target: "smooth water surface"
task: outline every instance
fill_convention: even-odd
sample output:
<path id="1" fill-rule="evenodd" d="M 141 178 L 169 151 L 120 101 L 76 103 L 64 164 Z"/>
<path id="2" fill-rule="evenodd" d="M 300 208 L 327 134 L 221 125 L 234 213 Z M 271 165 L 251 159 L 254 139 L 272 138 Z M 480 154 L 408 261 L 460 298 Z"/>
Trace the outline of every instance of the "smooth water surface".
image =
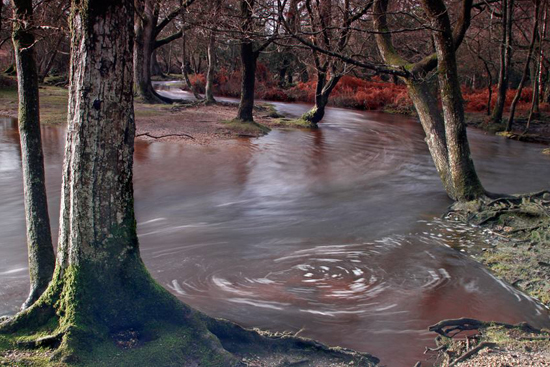
<path id="1" fill-rule="evenodd" d="M 433 344 L 433 334 L 426 331 L 428 326 L 444 318 L 465 317 L 507 322 L 526 321 L 534 325 L 550 327 L 549 312 L 529 298 L 500 281 L 459 251 L 470 246 L 489 246 L 474 228 L 436 220 L 450 203 L 441 186 L 427 150 L 420 125 L 408 117 L 330 108 L 320 129 L 314 131 L 276 130 L 263 138 L 235 140 L 205 147 L 178 143 L 137 141 L 135 159 L 135 201 L 143 259 L 156 279 L 180 299 L 210 315 L 229 319 L 245 326 L 295 332 L 327 343 L 373 353 L 389 366 L 410 366 L 424 358 L 424 347 Z M 16 122 L 4 118 L 0 124 L 0 314 L 14 313 L 25 298 L 28 287 L 19 147 Z M 489 191 L 513 193 L 538 190 L 550 187 L 550 158 L 539 153 L 543 146 L 520 143 L 469 130 L 473 154 L 481 178 Z M 44 126 L 43 130 L 51 217 L 57 232 L 64 129 Z M 308 110 L 305 105 L 276 103 L 280 112 L 296 116 Z M 186 95 L 172 89 L 171 94 Z"/>

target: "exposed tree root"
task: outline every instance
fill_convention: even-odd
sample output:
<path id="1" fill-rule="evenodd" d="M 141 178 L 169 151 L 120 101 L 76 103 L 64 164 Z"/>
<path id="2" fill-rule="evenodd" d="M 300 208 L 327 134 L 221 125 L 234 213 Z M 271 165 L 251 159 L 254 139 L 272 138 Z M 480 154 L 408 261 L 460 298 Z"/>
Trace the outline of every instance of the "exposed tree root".
<path id="1" fill-rule="evenodd" d="M 522 330 L 528 332 L 539 333 L 540 330 L 533 327 L 526 323 L 520 323 L 515 325 L 497 322 L 486 322 L 469 318 L 460 318 L 458 319 L 451 319 L 443 320 L 429 327 L 429 330 L 437 333 L 442 336 L 451 338 L 461 332 L 469 330 L 478 330 L 482 328 L 486 328 L 492 326 L 499 326 L 507 329 L 511 329 L 513 328 Z M 451 335 L 452 332 L 457 332 Z"/>
<path id="2" fill-rule="evenodd" d="M 462 222 L 483 226 L 491 226 L 494 231 L 501 234 L 529 234 L 534 231 L 548 231 L 550 228 L 550 192 L 546 190 L 530 194 L 518 195 L 491 195 L 473 202 L 463 203 L 455 203 L 444 216 L 448 218 L 453 218 Z"/>

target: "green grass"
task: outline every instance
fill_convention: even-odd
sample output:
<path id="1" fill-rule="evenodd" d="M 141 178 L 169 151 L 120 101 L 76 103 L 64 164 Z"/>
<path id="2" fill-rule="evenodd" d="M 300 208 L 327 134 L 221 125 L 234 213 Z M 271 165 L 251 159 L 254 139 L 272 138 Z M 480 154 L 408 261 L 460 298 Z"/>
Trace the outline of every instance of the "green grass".
<path id="1" fill-rule="evenodd" d="M 271 130 L 267 127 L 253 122 L 246 122 L 239 119 L 234 119 L 232 120 L 224 121 L 222 122 L 224 126 L 233 132 L 239 135 L 246 135 L 261 136 L 266 134 Z"/>
<path id="2" fill-rule="evenodd" d="M 278 118 L 274 120 L 270 123 L 278 127 L 301 128 L 314 128 L 315 126 L 310 123 L 310 122 L 303 119 Z"/>

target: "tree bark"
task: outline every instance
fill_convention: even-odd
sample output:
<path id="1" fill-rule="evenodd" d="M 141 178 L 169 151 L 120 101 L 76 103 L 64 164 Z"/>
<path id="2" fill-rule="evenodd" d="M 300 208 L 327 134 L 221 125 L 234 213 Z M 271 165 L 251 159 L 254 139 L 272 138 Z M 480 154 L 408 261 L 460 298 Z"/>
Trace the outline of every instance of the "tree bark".
<path id="1" fill-rule="evenodd" d="M 39 111 L 38 75 L 34 52 L 35 37 L 31 30 L 33 26 L 33 13 L 32 0 L 13 0 L 12 4 L 14 9 L 14 21 L 12 37 L 16 59 L 18 82 L 19 110 L 18 116 L 23 176 L 26 227 L 30 281 L 30 294 L 21 309 L 25 309 L 32 305 L 42 294 L 51 280 L 55 264 L 55 257 L 52 242 L 45 181 L 44 161 L 41 138 Z"/>
<path id="2" fill-rule="evenodd" d="M 491 117 L 491 121 L 494 123 L 501 123 L 506 100 L 506 95 L 508 88 L 512 57 L 512 29 L 514 10 L 514 0 L 502 0 L 503 7 L 502 14 L 502 29 L 503 35 L 500 47 L 500 66 L 497 93 L 497 98 Z"/>
<path id="3" fill-rule="evenodd" d="M 3 6 L 3 1 L 0 1 L 0 33 L 2 30 L 2 22 Z"/>

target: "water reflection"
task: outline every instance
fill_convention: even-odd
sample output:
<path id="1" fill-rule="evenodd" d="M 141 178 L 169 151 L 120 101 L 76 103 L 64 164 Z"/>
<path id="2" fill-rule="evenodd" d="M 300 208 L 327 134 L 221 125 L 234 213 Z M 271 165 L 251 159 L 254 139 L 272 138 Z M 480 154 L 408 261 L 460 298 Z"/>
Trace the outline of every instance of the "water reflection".
<path id="1" fill-rule="evenodd" d="M 490 245 L 470 227 L 433 220 L 450 204 L 436 175 L 418 123 L 405 117 L 330 108 L 319 131 L 276 130 L 261 139 L 240 139 L 209 148 L 175 143 L 137 141 L 135 157 L 135 189 L 137 218 L 143 258 L 156 279 L 184 301 L 214 316 L 225 317 L 247 326 L 296 331 L 324 342 L 374 353 L 390 366 L 410 366 L 423 357 L 424 346 L 431 344 L 433 336 L 426 331 L 427 326 L 445 318 L 464 316 L 509 322 L 527 321 L 540 326 L 550 326 L 547 311 L 493 276 L 459 252 L 465 247 Z M 10 120 L 2 120 L 0 127 L 0 213 L 0 253 L 0 313 L 14 312 L 25 296 L 27 284 L 22 193 L 16 127 Z M 550 158 L 540 154 L 541 146 L 510 141 L 472 131 L 470 137 L 476 166 L 487 188 L 492 191 L 518 192 L 539 190 L 549 186 Z M 57 225 L 64 130 L 50 128 L 43 130 L 53 226 Z M 308 105 L 276 103 L 278 110 L 296 116 L 307 110 Z M 172 95 L 186 95 L 170 88 Z"/>

